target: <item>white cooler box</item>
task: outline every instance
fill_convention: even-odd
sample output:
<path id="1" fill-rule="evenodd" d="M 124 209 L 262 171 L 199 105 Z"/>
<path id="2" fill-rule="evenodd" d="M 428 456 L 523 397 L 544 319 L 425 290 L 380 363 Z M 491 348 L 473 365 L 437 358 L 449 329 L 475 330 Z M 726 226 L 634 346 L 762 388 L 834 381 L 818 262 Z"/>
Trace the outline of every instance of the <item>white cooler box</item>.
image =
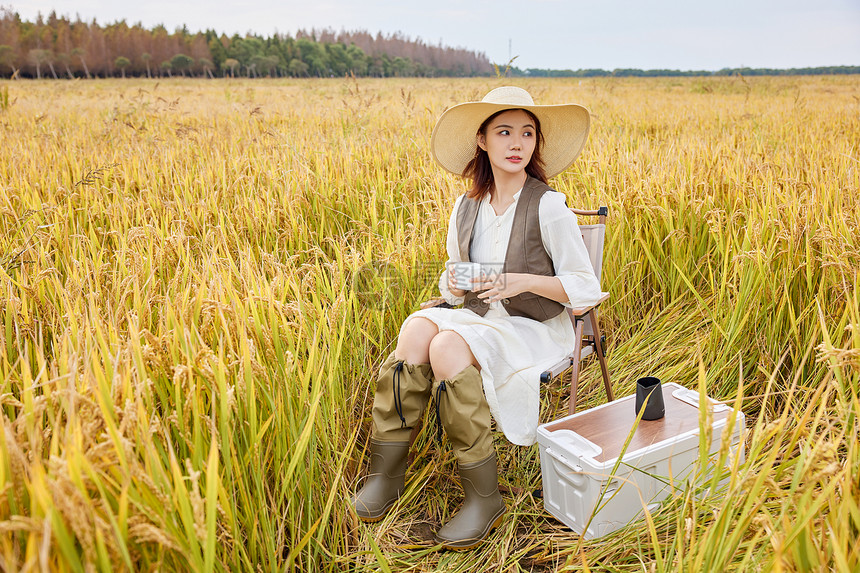
<path id="1" fill-rule="evenodd" d="M 641 420 L 620 463 L 618 459 L 635 421 L 635 394 L 537 427 L 537 439 L 539 444 L 545 510 L 587 539 L 598 538 L 644 516 L 646 506 L 652 512 L 671 492 L 674 485 L 681 485 L 696 468 L 699 456 L 699 394 L 674 383 L 665 383 L 663 387 L 665 418 L 653 421 Z M 739 411 L 729 429 L 730 416 L 734 410 L 728 406 L 708 399 L 712 406 L 712 428 L 709 456 L 714 457 L 719 451 L 723 433 L 731 430 L 730 451 L 726 462 L 730 464 L 739 447 L 740 462 L 744 459 L 743 433 L 745 421 L 743 413 Z M 618 465 L 614 476 L 611 470 Z"/>

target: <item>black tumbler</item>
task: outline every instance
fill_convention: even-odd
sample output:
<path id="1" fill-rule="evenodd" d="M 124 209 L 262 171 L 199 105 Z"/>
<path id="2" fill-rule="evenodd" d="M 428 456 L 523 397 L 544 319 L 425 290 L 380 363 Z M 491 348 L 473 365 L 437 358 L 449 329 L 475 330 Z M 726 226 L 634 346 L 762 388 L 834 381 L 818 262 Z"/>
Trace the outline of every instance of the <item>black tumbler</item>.
<path id="1" fill-rule="evenodd" d="M 635 407 L 635 411 L 637 416 L 645 403 L 645 407 L 642 416 L 642 420 L 656 420 L 664 417 L 665 411 L 661 382 L 657 377 L 644 377 L 637 380 Z"/>

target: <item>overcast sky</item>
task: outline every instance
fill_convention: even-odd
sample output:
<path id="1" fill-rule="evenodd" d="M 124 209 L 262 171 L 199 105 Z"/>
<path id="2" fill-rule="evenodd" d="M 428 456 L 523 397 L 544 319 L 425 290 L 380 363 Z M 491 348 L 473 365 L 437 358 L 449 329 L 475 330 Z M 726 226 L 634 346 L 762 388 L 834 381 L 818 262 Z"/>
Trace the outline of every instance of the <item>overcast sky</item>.
<path id="1" fill-rule="evenodd" d="M 147 0 L 135 2 L 111 0 L 0 0 L 28 20 L 51 11 L 105 24 L 122 19 L 148 27 L 163 23 L 170 31 L 184 23 L 192 32 L 211 28 L 224 33 L 293 34 L 299 27 L 396 32 L 434 44 L 439 43 L 484 52 L 491 61 L 502 64 L 515 55 L 518 68 L 653 68 L 714 70 L 739 66 L 781 68 L 838 65 L 860 65 L 860 0 L 731 0 L 700 2 L 693 0 L 439 0 L 365 0 L 361 2 L 342 0 Z"/>

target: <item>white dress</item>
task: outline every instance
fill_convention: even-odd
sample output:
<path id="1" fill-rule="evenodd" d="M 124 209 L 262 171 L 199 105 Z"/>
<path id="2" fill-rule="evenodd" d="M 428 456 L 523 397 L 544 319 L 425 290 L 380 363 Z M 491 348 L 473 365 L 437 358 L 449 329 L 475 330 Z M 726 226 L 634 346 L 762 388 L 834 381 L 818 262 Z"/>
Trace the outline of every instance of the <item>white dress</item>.
<path id="1" fill-rule="evenodd" d="M 412 317 L 424 317 L 435 323 L 440 330 L 452 330 L 464 338 L 480 366 L 485 396 L 497 425 L 512 443 L 529 446 L 535 442 L 539 415 L 540 374 L 567 356 L 574 344 L 574 330 L 566 311 L 544 322 L 508 315 L 501 302 L 492 302 L 483 318 L 470 310 L 433 308 L 416 311 L 403 322 L 404 326 Z M 568 307 L 580 307 L 595 304 L 601 295 L 600 286 L 595 276 L 574 214 L 565 204 L 563 194 L 549 190 L 540 198 L 539 213 L 542 242 L 553 263 L 555 272 L 569 298 Z M 500 264 L 504 262 L 520 192 L 514 195 L 514 202 L 502 215 L 496 215 L 487 195 L 480 205 L 469 256 L 473 262 Z M 461 195 L 455 203 L 450 219 L 447 237 L 448 263 L 460 261 L 456 218 L 461 199 Z M 447 286 L 447 271 L 443 270 L 439 283 L 440 292 L 448 303 L 461 304 L 464 300 L 452 295 Z"/>

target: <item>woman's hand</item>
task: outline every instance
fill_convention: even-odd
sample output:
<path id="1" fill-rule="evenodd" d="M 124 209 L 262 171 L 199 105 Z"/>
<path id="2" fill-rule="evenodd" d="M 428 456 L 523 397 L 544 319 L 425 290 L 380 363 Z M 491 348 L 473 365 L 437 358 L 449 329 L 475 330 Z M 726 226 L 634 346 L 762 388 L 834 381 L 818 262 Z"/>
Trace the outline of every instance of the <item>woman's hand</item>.
<path id="1" fill-rule="evenodd" d="M 532 275 L 521 273 L 501 273 L 487 277 L 483 281 L 476 283 L 473 290 L 478 291 L 485 291 L 478 294 L 478 298 L 485 299 L 489 302 L 495 302 L 512 297 L 527 291 L 531 291 L 531 281 Z"/>
<path id="2" fill-rule="evenodd" d="M 448 281 L 447 285 L 450 293 L 456 297 L 462 297 L 466 295 L 466 291 L 456 288 L 454 280 L 454 270 L 453 265 L 448 268 Z"/>

